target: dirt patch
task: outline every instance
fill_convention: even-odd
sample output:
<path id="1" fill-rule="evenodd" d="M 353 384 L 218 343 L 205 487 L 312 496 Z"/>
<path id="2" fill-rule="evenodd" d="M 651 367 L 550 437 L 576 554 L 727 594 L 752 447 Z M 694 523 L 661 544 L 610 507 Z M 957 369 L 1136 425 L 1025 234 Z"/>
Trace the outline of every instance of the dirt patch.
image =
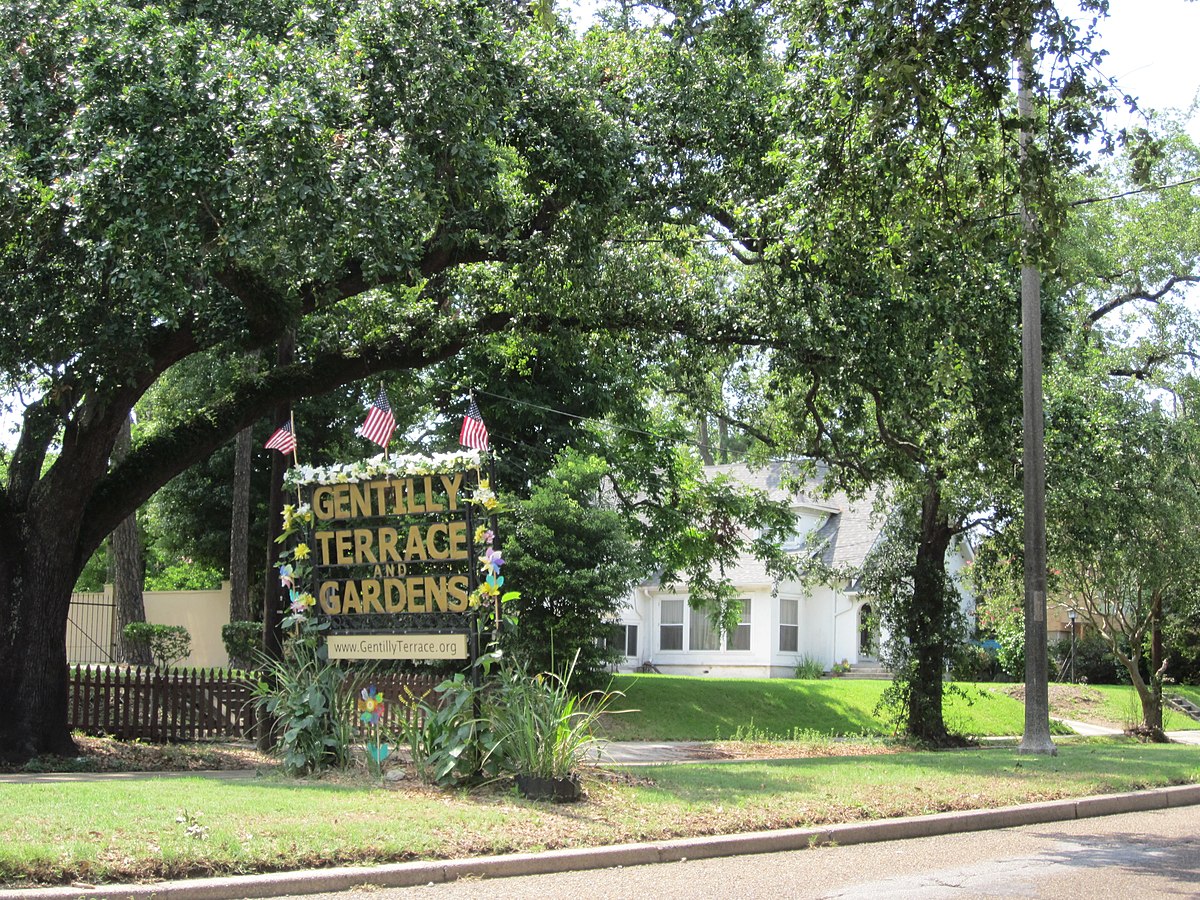
<path id="1" fill-rule="evenodd" d="M 1118 728 L 1124 728 L 1127 723 L 1114 720 L 1111 708 L 1106 708 L 1104 695 L 1095 687 L 1079 684 L 1056 684 L 1048 685 L 1049 710 L 1052 717 L 1075 720 L 1100 725 Z M 1023 703 L 1025 698 L 1025 689 L 1023 684 L 1005 686 L 1002 691 Z"/>
<path id="2" fill-rule="evenodd" d="M 1095 708 L 1102 705 L 1103 699 L 1101 692 L 1087 685 L 1054 683 L 1048 685 L 1048 698 L 1052 713 L 1057 713 L 1055 706 L 1072 709 L 1083 708 Z M 1022 702 L 1025 698 L 1025 687 L 1022 683 L 1004 687 L 1003 692 Z"/>
<path id="3" fill-rule="evenodd" d="M 712 755 L 696 755 L 696 759 L 734 759 L 738 760 L 820 758 L 893 754 L 912 749 L 897 742 L 871 741 L 831 741 L 825 742 L 796 742 L 788 741 L 766 742 L 744 742 L 722 741 L 702 746 Z"/>
<path id="4" fill-rule="evenodd" d="M 121 741 L 111 738 L 75 734 L 74 738 L 79 748 L 79 754 L 72 757 L 40 757 L 19 767 L 0 767 L 0 772 L 19 773 L 86 772 L 167 772 L 246 770 L 272 769 L 278 764 L 275 759 L 258 751 L 248 743 L 225 742 L 219 743 L 204 742 L 169 744 L 154 744 L 137 741 Z"/>

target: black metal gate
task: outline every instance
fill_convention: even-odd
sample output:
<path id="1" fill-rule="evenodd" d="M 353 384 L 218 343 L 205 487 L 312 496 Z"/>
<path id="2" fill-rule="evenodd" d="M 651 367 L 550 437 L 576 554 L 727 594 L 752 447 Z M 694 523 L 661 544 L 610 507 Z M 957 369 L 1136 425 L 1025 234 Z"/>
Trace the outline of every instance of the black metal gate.
<path id="1" fill-rule="evenodd" d="M 111 594 L 96 592 L 92 593 L 73 593 L 69 610 L 66 640 L 68 662 L 72 664 L 113 663 L 116 646 L 116 618 L 115 601 Z"/>

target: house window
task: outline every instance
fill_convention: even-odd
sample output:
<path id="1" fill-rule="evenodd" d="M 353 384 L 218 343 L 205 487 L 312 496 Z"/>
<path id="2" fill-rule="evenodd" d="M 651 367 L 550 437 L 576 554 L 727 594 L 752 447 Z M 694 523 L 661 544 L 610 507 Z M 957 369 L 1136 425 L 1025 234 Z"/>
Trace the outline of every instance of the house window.
<path id="1" fill-rule="evenodd" d="M 751 647 L 751 603 L 749 599 L 739 600 L 741 610 L 739 623 L 735 629 L 727 635 L 727 650 L 734 651 L 749 651 Z"/>
<path id="2" fill-rule="evenodd" d="M 714 624 L 707 610 L 689 608 L 689 650 L 696 651 L 712 651 L 720 649 L 720 631 Z"/>
<path id="3" fill-rule="evenodd" d="M 798 611 L 799 601 L 795 598 L 780 598 L 780 619 L 779 645 L 780 652 L 798 652 Z"/>
<path id="4" fill-rule="evenodd" d="M 624 645 L 624 655 L 628 657 L 637 657 L 638 653 L 638 626 L 635 624 L 625 624 Z"/>
<path id="5" fill-rule="evenodd" d="M 660 602 L 660 650 L 683 650 L 684 612 L 684 599 L 665 599 Z"/>
<path id="6" fill-rule="evenodd" d="M 610 648 L 616 649 L 627 657 L 637 657 L 637 642 L 638 626 L 634 624 L 617 624 L 611 625 L 607 634 L 597 639 L 597 645 L 601 648 L 606 650 Z"/>
<path id="7" fill-rule="evenodd" d="M 799 519 L 796 523 L 791 533 L 784 540 L 782 544 L 781 549 L 788 552 L 794 552 L 804 548 L 806 544 L 810 528 L 804 519 Z"/>

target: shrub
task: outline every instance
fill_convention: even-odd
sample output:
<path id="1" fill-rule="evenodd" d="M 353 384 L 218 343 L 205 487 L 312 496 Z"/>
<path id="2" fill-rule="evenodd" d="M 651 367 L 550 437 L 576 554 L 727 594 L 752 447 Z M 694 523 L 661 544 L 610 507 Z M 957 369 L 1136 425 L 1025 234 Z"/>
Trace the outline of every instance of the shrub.
<path id="1" fill-rule="evenodd" d="M 124 637 L 129 641 L 148 648 L 156 666 L 164 668 L 170 667 L 188 657 L 190 653 L 190 635 L 184 626 L 172 626 L 142 622 L 134 622 L 126 625 L 123 630 Z"/>
<path id="2" fill-rule="evenodd" d="M 549 779 L 567 779 L 574 773 L 595 741 L 593 727 L 621 692 L 593 691 L 580 697 L 569 689 L 574 666 L 568 667 L 565 677 L 546 672 L 532 677 L 520 666 L 506 661 L 493 678 L 487 679 L 497 658 L 485 655 L 482 659 L 486 684 L 476 689 L 462 673 L 437 685 L 438 702 L 416 699 L 409 714 L 399 725 L 403 742 L 407 745 L 417 776 L 428 783 L 447 787 L 482 777 L 518 775 Z M 483 714 L 475 716 L 477 703 Z"/>
<path id="3" fill-rule="evenodd" d="M 223 576 L 222 572 L 214 568 L 197 565 L 187 561 L 182 561 L 164 569 L 157 573 L 148 573 L 145 580 L 145 589 L 155 591 L 210 590 L 220 589 Z"/>
<path id="4" fill-rule="evenodd" d="M 223 644 L 229 658 L 231 668 L 250 669 L 257 654 L 262 650 L 262 623 L 251 621 L 236 621 L 224 625 L 221 632 Z"/>
<path id="5" fill-rule="evenodd" d="M 407 745 L 416 776 L 429 784 L 448 786 L 470 779 L 480 772 L 485 751 L 481 746 L 490 743 L 481 732 L 483 722 L 474 716 L 475 700 L 479 691 L 460 673 L 436 685 L 434 691 L 441 699 L 431 703 L 424 698 L 414 698 L 408 713 L 399 723 L 400 740 Z"/>
<path id="6" fill-rule="evenodd" d="M 1075 644 L 1075 662 L 1074 673 L 1076 681 L 1092 684 L 1128 684 L 1130 680 L 1127 672 L 1112 654 L 1105 639 L 1098 634 L 1090 633 L 1076 639 Z M 1070 673 L 1067 662 L 1071 648 L 1071 641 L 1069 637 L 1056 642 L 1051 649 L 1052 672 L 1057 672 L 1065 667 L 1063 678 L 1069 677 Z"/>
<path id="7" fill-rule="evenodd" d="M 996 653 L 977 643 L 970 643 L 959 648 L 952 662 L 951 673 L 954 681 L 981 682 L 993 681 L 1000 671 Z"/>
<path id="8" fill-rule="evenodd" d="M 819 679 L 823 676 L 825 671 L 823 663 L 819 660 L 809 656 L 805 655 L 796 666 L 794 678 L 805 680 L 814 680 Z"/>
<path id="9" fill-rule="evenodd" d="M 254 688 L 255 699 L 262 709 L 277 720 L 278 736 L 276 746 L 281 753 L 284 772 L 296 776 L 307 775 L 330 767 L 345 768 L 349 761 L 354 715 L 352 700 L 343 689 L 348 674 L 328 660 L 314 639 L 307 636 L 287 640 L 283 659 L 266 661 L 263 678 Z"/>
<path id="10" fill-rule="evenodd" d="M 603 460 L 565 451 L 549 474 L 532 486 L 530 497 L 515 508 L 511 532 L 504 543 L 504 556 L 508 561 L 510 582 L 520 586 L 521 597 L 511 605 L 520 622 L 519 628 L 504 630 L 502 640 L 505 654 L 515 657 L 531 671 L 553 671 L 563 674 L 574 659 L 574 683 L 592 688 L 606 683 L 610 666 L 624 659 L 622 642 L 596 640 L 610 635 L 628 591 L 641 575 L 637 548 L 630 534 L 626 515 L 602 503 L 609 468 Z"/>
<path id="11" fill-rule="evenodd" d="M 531 677 L 520 667 L 508 666 L 502 670 L 496 691 L 489 697 L 488 720 L 495 739 L 495 753 L 499 753 L 499 768 L 512 774 L 547 779 L 566 779 L 575 772 L 594 743 L 594 725 L 616 698 L 623 696 L 620 692 L 594 690 L 580 697 L 571 691 L 570 682 L 575 667 L 573 662 L 562 677 L 554 673 L 544 673 Z"/>

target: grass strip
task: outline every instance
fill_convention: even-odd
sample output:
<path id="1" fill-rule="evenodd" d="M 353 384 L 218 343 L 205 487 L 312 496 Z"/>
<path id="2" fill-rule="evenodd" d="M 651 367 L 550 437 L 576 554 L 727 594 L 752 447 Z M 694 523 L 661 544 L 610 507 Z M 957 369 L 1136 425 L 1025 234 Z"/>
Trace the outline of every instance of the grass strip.
<path id="1" fill-rule="evenodd" d="M 806 732 L 840 735 L 892 735 L 893 726 L 877 708 L 888 682 L 876 680 L 717 679 L 656 675 L 617 675 L 612 686 L 626 695 L 613 708 L 634 711 L 608 717 L 604 725 L 606 737 L 616 740 L 721 740 L 749 733 L 785 738 Z M 979 736 L 1020 735 L 1024 722 L 1024 705 L 1004 692 L 1005 685 L 964 683 L 948 686 L 944 709 L 947 725 L 952 731 Z"/>
<path id="2" fill-rule="evenodd" d="M 123 781 L 0 784 L 6 823 L 0 835 L 0 881 L 9 886 L 83 881 L 94 883 L 271 871 L 333 865 L 447 858 L 778 828 L 996 806 L 1200 781 L 1200 747 L 1141 745 L 1126 741 L 1084 741 L 1062 746 L 1057 757 L 1020 756 L 1007 749 L 665 766 L 591 776 L 587 803 L 559 806 L 528 803 L 500 785 L 474 791 L 443 792 L 412 785 L 389 789 L 348 775 L 316 781 L 292 781 L 276 776 L 238 782 L 188 777 Z"/>
<path id="3" fill-rule="evenodd" d="M 1127 729 L 1142 722 L 1142 708 L 1135 689 L 1130 685 L 1052 685 L 1052 710 L 1059 716 L 1091 722 L 1103 723 L 1119 729 Z M 1183 730 L 1200 730 L 1200 722 L 1174 710 L 1164 709 L 1164 729 L 1168 731 Z M 1200 705 L 1200 688 L 1168 685 L 1164 689 L 1164 696 L 1179 695 Z"/>
<path id="4" fill-rule="evenodd" d="M 891 736 L 894 729 L 878 705 L 888 682 L 875 680 L 723 679 L 627 674 L 613 677 L 613 687 L 626 695 L 612 708 L 628 710 L 604 720 L 605 735 L 614 740 L 710 740 L 760 738 L 786 739 L 807 734 Z M 1020 697 L 1011 695 L 1021 686 L 1001 683 L 954 683 L 946 684 L 944 719 L 951 732 L 981 737 L 1018 736 L 1024 731 L 1024 706 Z M 1132 686 L 1051 684 L 1050 692 L 1051 715 L 1124 728 L 1141 721 L 1141 709 Z M 1168 709 L 1163 719 L 1166 730 L 1198 730 L 1200 722 Z M 1178 693 L 1200 704 L 1200 688 L 1171 686 L 1167 693 Z"/>

